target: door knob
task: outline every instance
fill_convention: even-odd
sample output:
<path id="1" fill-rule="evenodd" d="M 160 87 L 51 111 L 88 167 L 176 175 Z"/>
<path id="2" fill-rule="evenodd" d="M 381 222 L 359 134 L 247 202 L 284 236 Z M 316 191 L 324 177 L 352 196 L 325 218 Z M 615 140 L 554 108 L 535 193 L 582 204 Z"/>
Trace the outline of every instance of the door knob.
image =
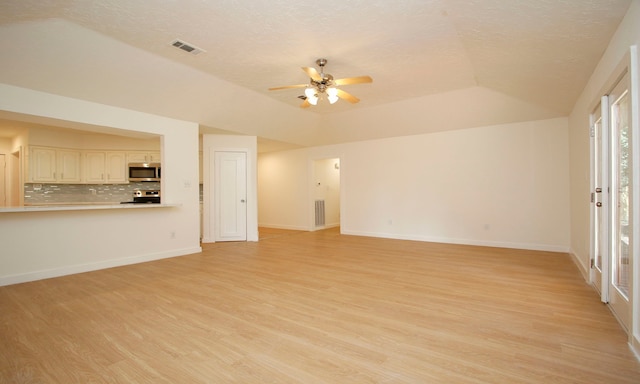
<path id="1" fill-rule="evenodd" d="M 245 203 L 245 200 L 243 199 L 241 199 L 241 203 Z"/>

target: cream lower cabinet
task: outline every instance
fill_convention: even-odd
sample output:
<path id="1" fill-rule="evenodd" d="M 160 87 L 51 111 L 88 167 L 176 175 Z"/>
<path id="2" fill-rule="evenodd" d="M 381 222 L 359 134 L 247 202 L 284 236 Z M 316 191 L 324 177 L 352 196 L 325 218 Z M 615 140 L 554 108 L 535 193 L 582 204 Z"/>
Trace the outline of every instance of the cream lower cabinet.
<path id="1" fill-rule="evenodd" d="M 84 159 L 85 173 L 84 182 L 89 183 L 108 183 L 112 184 L 128 182 L 126 172 L 126 156 L 124 152 L 96 151 L 93 151 L 84 153 Z"/>
<path id="2" fill-rule="evenodd" d="M 41 183 L 50 183 L 54 182 L 67 183 L 79 183 L 82 181 L 81 166 L 81 152 L 73 150 L 65 150 L 42 147 L 32 147 L 30 157 L 30 169 L 29 178 L 32 182 Z"/>

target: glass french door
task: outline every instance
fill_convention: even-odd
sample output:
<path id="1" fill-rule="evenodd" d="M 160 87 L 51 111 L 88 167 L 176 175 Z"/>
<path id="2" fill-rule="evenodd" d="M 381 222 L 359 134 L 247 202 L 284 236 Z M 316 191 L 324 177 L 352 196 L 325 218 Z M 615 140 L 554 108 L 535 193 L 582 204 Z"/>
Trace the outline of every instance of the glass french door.
<path id="1" fill-rule="evenodd" d="M 612 309 L 623 325 L 629 330 L 631 318 L 630 294 L 631 280 L 631 260 L 632 256 L 630 237 L 632 230 L 632 174 L 630 100 L 629 87 L 629 74 L 627 73 L 614 88 L 609 96 L 610 143 L 611 174 L 610 213 L 611 245 L 610 249 L 609 294 L 609 302 Z"/>
<path id="2" fill-rule="evenodd" d="M 612 310 L 623 326 L 629 331 L 631 320 L 630 290 L 632 276 L 630 267 L 633 255 L 631 249 L 632 219 L 632 167 L 630 111 L 629 74 L 626 73 L 607 96 L 602 97 L 600 105 L 592 115 L 592 213 L 592 279 L 595 286 L 600 293 L 602 302 L 609 303 Z"/>

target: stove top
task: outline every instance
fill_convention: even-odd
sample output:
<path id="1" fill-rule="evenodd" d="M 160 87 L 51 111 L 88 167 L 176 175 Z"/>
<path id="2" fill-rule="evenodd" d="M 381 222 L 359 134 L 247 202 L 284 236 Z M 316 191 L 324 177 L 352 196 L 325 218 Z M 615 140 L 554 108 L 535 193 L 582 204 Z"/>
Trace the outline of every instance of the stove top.
<path id="1" fill-rule="evenodd" d="M 122 202 L 122 204 L 157 204 L 161 202 L 160 191 L 156 190 L 146 190 L 144 191 L 140 190 L 136 190 L 133 194 L 133 201 Z"/>

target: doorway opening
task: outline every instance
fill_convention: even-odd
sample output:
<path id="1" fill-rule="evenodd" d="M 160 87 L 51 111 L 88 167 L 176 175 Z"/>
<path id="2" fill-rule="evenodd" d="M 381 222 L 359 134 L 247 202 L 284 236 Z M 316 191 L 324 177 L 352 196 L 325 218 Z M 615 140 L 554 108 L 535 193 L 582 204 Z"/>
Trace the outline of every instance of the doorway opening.
<path id="1" fill-rule="evenodd" d="M 313 161 L 313 189 L 312 195 L 313 201 L 312 205 L 313 209 L 313 222 L 311 227 L 315 230 L 336 227 L 340 226 L 340 213 L 341 209 L 340 204 L 340 158 L 327 158 Z"/>

